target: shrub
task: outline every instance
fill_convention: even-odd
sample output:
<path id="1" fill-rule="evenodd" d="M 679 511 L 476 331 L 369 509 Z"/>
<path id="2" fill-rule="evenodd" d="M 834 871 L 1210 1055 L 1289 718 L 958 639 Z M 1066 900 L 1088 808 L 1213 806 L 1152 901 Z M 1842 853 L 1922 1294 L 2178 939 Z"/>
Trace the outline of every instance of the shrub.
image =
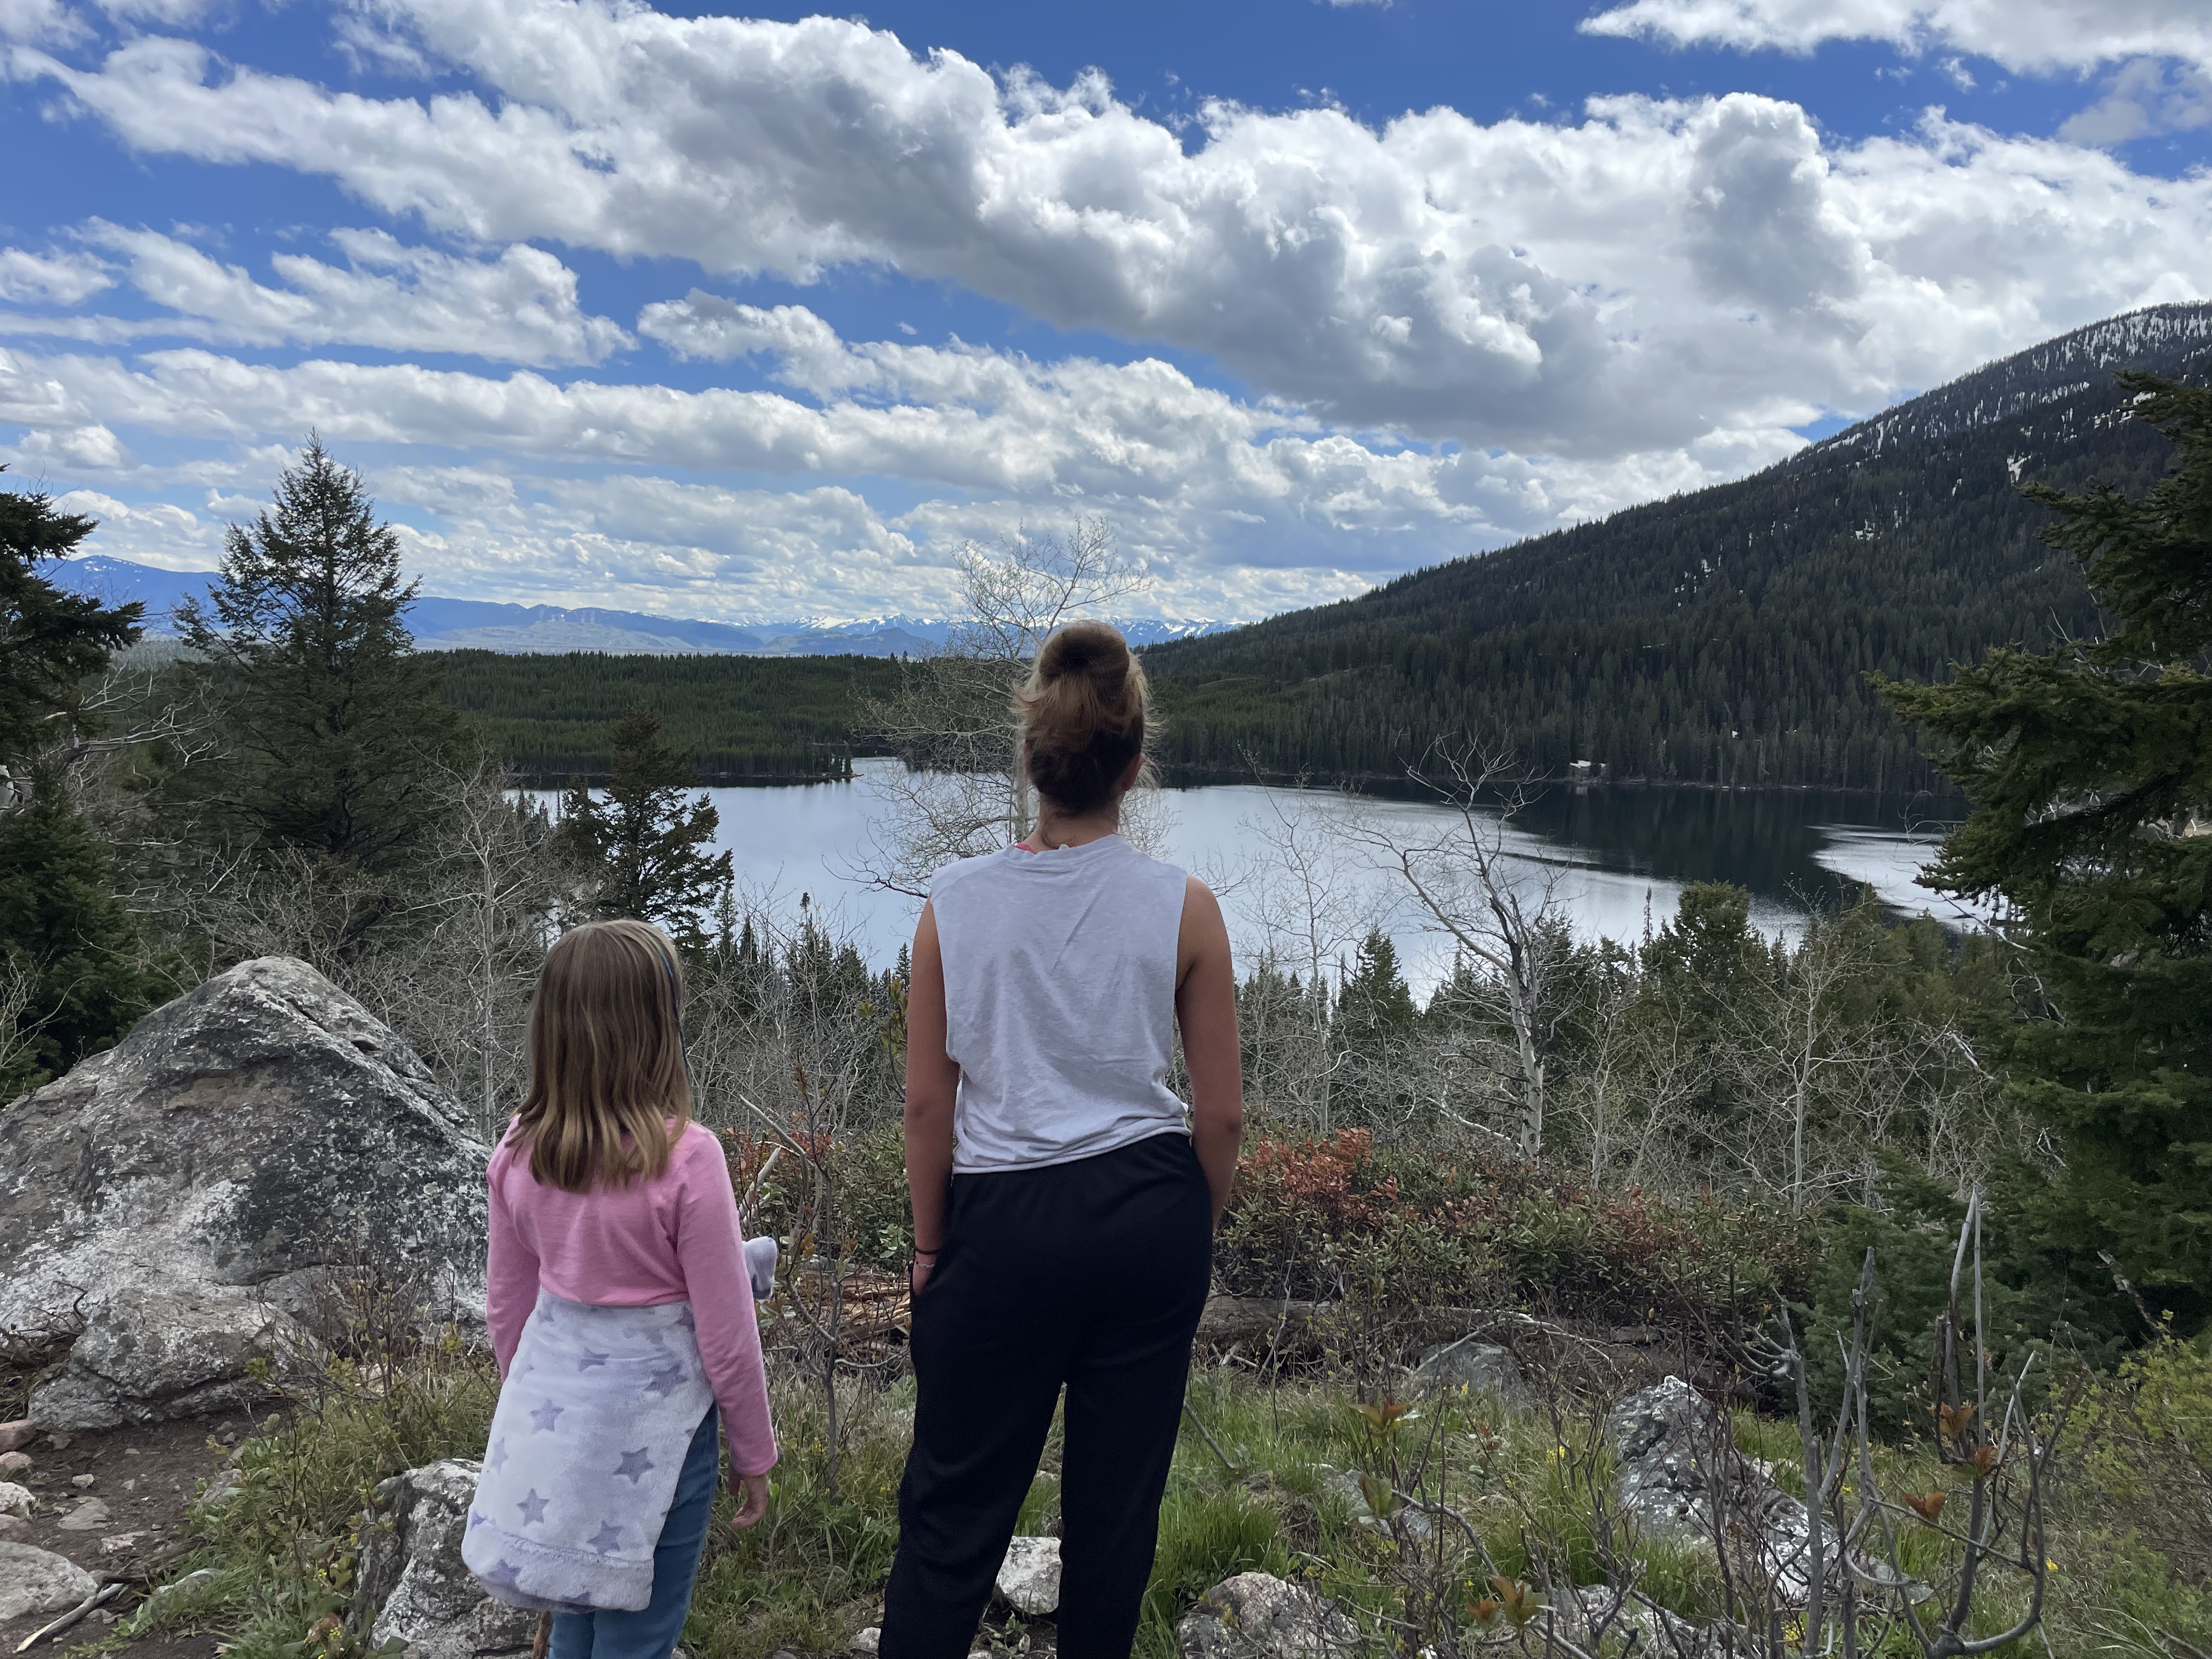
<path id="1" fill-rule="evenodd" d="M 1468 1155 L 1451 1162 L 1407 1149 L 1376 1147 L 1364 1130 L 1313 1139 L 1256 1139 L 1248 1147 L 1235 1198 L 1217 1249 L 1217 1271 L 1225 1287 L 1240 1294 L 1321 1298 L 1346 1294 L 1407 1306 L 1490 1306 L 1502 1300 L 1562 1316 L 1605 1322 L 1679 1322 L 1746 1331 L 1785 1297 L 1802 1293 L 1814 1256 L 1808 1228 L 1776 1208 L 1723 1203 L 1711 1195 L 1676 1200 L 1639 1191 L 1599 1194 L 1542 1165 Z"/>

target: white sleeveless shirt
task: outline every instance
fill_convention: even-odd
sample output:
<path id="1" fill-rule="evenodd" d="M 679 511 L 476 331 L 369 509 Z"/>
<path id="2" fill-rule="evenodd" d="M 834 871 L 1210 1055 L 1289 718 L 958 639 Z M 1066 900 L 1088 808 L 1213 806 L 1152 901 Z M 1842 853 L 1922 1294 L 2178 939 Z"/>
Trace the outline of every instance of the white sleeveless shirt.
<path id="1" fill-rule="evenodd" d="M 938 871 L 930 894 L 945 964 L 948 1055 L 962 1068 L 957 1098 L 955 1171 L 970 1173 L 1039 1167 L 1086 1158 L 1164 1132 L 1188 1132 L 1184 1105 L 1165 1083 L 1172 1063 L 1179 933 L 1187 882 L 1184 872 L 1139 853 L 1119 835 L 1036 854 L 1018 847 L 959 861 Z"/>

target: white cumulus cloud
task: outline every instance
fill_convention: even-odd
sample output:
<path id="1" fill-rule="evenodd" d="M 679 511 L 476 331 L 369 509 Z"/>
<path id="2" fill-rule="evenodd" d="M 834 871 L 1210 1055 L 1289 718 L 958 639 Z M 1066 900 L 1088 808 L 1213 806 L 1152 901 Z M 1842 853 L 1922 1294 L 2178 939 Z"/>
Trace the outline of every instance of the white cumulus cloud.
<path id="1" fill-rule="evenodd" d="M 94 219 L 81 233 L 86 242 L 113 257 L 123 278 L 149 301 L 178 314 L 171 318 L 0 317 L 0 333 L 58 335 L 108 343 L 151 335 L 182 335 L 222 343 L 314 345 L 344 343 L 400 351 L 449 353 L 538 366 L 598 362 L 632 342 L 618 323 L 586 313 L 579 303 L 575 276 L 555 255 L 526 246 L 511 246 L 492 259 L 471 259 L 404 244 L 381 229 L 337 229 L 329 234 L 349 263 L 341 267 L 300 254 L 278 253 L 269 263 L 283 287 L 258 283 L 242 265 L 223 264 L 185 240 L 150 229 L 134 229 Z M 21 260 L 24 286 L 44 277 L 52 298 L 64 298 L 56 285 L 74 280 L 76 300 L 115 280 L 89 258 L 40 261 L 11 250 L 0 255 L 0 296 L 16 298 L 14 260 Z"/>
<path id="2" fill-rule="evenodd" d="M 0 300 L 15 302 L 42 301 L 70 307 L 113 285 L 113 279 L 96 259 L 74 253 L 40 254 L 11 247 L 0 249 Z"/>
<path id="3" fill-rule="evenodd" d="M 991 295 L 1047 321 L 1208 354 L 1247 385 L 1334 421 L 1554 454 L 1625 457 L 1768 424 L 1778 395 L 1803 406 L 1863 410 L 1965 368 L 2212 270 L 2212 179 L 2150 179 L 2079 144 L 2002 137 L 1936 118 L 1908 138 L 1830 143 L 1799 106 L 1746 94 L 1694 100 L 1595 100 L 1577 123 L 1481 122 L 1439 108 L 1370 129 L 1340 111 L 1208 107 L 1200 143 L 1138 113 L 1094 76 L 1057 88 L 842 21 L 678 18 L 608 0 L 380 0 L 359 13 L 463 89 L 379 99 L 218 61 L 197 43 L 151 37 L 127 42 L 88 70 L 18 48 L 14 72 L 49 77 L 137 149 L 325 173 L 380 210 L 494 245 L 544 240 L 624 256 L 678 258 L 715 275 L 815 280 L 837 267 L 878 264 Z M 770 322 L 652 313 L 645 323 L 678 349 L 711 358 Z M 2189 14 L 2136 3 L 2143 29 L 2104 28 L 2100 40 L 2186 44 Z M 1917 29 L 1941 8 L 1899 11 Z"/>
<path id="4" fill-rule="evenodd" d="M 572 599 L 590 569 L 606 604 L 623 585 L 688 592 L 707 615 L 768 615 L 809 584 L 820 608 L 866 611 L 870 581 L 889 595 L 942 590 L 951 547 L 1079 513 L 1103 515 L 1161 575 L 1160 603 L 1176 614 L 1250 616 L 1347 593 L 1405 568 L 1715 480 L 1790 453 L 1800 441 L 1780 426 L 1599 463 L 1390 445 L 1329 430 L 1306 416 L 1239 399 L 1152 358 L 1120 365 L 1079 356 L 1048 362 L 974 345 L 845 340 L 806 307 L 746 308 L 697 291 L 653 313 L 660 333 L 759 356 L 781 391 L 679 388 L 316 361 L 271 366 L 191 348 L 114 356 L 0 350 L 0 421 L 30 429 L 26 446 L 77 443 L 80 471 L 120 488 L 229 483 L 238 474 L 147 467 L 120 453 L 104 461 L 73 434 L 138 431 L 165 441 L 222 439 L 282 461 L 271 446 L 317 427 L 333 444 L 471 454 L 468 465 L 411 462 L 383 467 L 379 489 L 446 520 L 445 530 L 416 527 L 420 565 L 470 591 L 512 591 L 538 556 Z M 672 468 L 699 474 L 769 474 L 793 480 L 787 507 L 763 505 L 779 492 L 634 476 Z M 892 480 L 912 505 L 891 520 L 845 480 Z M 520 486 L 515 480 L 557 468 L 571 477 Z"/>
<path id="5" fill-rule="evenodd" d="M 1586 19 L 1581 27 L 1590 33 L 1648 37 L 1673 44 L 1807 52 L 1832 40 L 1882 40 L 1910 52 L 1943 48 L 1971 52 L 2019 70 L 2078 70 L 2139 56 L 2172 57 L 2212 65 L 2212 9 L 2197 0 L 1632 0 Z"/>

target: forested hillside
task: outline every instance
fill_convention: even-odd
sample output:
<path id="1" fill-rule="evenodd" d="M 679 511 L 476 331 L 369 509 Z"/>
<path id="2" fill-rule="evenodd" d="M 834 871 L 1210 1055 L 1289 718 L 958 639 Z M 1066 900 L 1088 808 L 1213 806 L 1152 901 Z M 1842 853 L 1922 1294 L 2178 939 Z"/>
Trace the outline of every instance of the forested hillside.
<path id="1" fill-rule="evenodd" d="M 1615 778 L 1691 784 L 1919 790 L 1947 787 L 1868 684 L 1869 671 L 1926 680 L 2009 640 L 2035 645 L 2094 623 L 2087 591 L 2071 561 L 2039 538 L 2049 515 L 2017 492 L 2026 478 L 2075 489 L 2094 477 L 2136 495 L 2154 483 L 2170 450 L 2132 422 L 2112 370 L 2132 365 L 2200 381 L 2212 365 L 2212 305 L 2158 307 L 2079 330 L 1899 406 L 1754 476 L 1412 574 L 1361 598 L 1146 653 L 1170 720 L 1161 758 L 1183 776 L 1246 771 L 1324 778 L 1395 774 L 1441 732 L 1510 740 L 1523 762 L 1552 775 L 1588 759 Z"/>
<path id="2" fill-rule="evenodd" d="M 471 649 L 442 654 L 444 699 L 508 763 L 533 782 L 550 786 L 575 777 L 599 779 L 608 771 L 614 728 L 628 708 L 641 703 L 659 716 L 664 741 L 694 757 L 699 781 L 710 785 L 803 781 L 842 775 L 854 750 L 855 698 L 886 695 L 896 684 L 900 666 L 894 661 L 860 657 L 621 656 L 592 653 L 518 656 Z"/>

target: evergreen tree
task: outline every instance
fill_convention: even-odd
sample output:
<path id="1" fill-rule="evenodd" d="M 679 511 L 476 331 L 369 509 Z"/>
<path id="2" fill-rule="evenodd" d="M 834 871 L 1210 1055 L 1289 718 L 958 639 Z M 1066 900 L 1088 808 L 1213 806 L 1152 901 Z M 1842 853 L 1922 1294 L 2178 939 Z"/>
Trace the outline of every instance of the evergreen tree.
<path id="1" fill-rule="evenodd" d="M 1401 1060 L 1419 1023 L 1419 1012 L 1402 975 L 1394 943 L 1379 927 L 1372 927 L 1357 949 L 1350 970 L 1342 974 L 1329 1031 L 1330 1041 L 1349 1063 L 1342 1072 L 1339 1091 L 1338 1109 L 1374 1123 L 1406 1099 L 1397 1060 Z"/>
<path id="2" fill-rule="evenodd" d="M 0 818 L 0 971 L 27 977 L 29 995 L 9 1031 L 0 1033 L 0 1100 L 10 1099 L 118 1041 L 153 1003 L 158 988 L 138 958 L 138 930 L 116 890 L 111 852 L 71 803 L 62 777 L 46 770 L 38 775 L 28 806 Z"/>
<path id="3" fill-rule="evenodd" d="M 2045 1237 L 2074 1249 L 2084 1266 L 2107 1255 L 2138 1288 L 2194 1326 L 2212 1312 L 2212 680 L 2203 670 L 2212 643 L 2212 389 L 2124 373 L 2137 419 L 2177 445 L 2171 470 L 2140 499 L 2099 484 L 2077 495 L 2031 486 L 2029 494 L 2059 514 L 2045 538 L 2073 555 L 2113 624 L 2101 639 L 2040 653 L 2000 648 L 1946 685 L 1884 684 L 1897 710 L 1937 741 L 1939 763 L 1967 793 L 1972 813 L 1947 841 L 1929 884 L 1958 895 L 2002 901 L 2029 955 L 2051 1017 L 2025 1027 L 2011 1047 L 2011 1085 L 2027 1107 L 2062 1132 L 2065 1170 L 2041 1205 Z"/>
<path id="4" fill-rule="evenodd" d="M 1394 942 L 1378 927 L 1372 927 L 1356 951 L 1352 968 L 1340 986 L 1336 1012 L 1338 1027 L 1352 1051 L 1374 1054 L 1412 1031 L 1419 1022 L 1419 1012 L 1401 972 Z"/>
<path id="5" fill-rule="evenodd" d="M 0 490 L 0 775 L 15 772 L 0 788 L 0 972 L 10 994 L 0 1038 L 0 1101 L 10 1098 L 118 1040 L 148 1007 L 153 989 L 139 966 L 137 927 L 117 893 L 110 853 L 76 810 L 50 751 L 76 734 L 55 720 L 78 714 L 81 685 L 105 665 L 110 653 L 139 638 L 140 605 L 113 607 L 60 590 L 39 573 L 39 565 L 69 556 L 96 526 L 90 518 L 57 512 L 42 493 Z"/>
<path id="6" fill-rule="evenodd" d="M 701 949 L 708 940 L 702 917 L 732 879 L 732 854 L 710 852 L 720 817 L 704 793 L 686 801 L 694 778 L 690 757 L 674 750 L 662 738 L 659 719 L 648 708 L 633 706 L 616 730 L 611 780 L 604 800 L 595 799 L 586 784 L 574 783 L 563 796 L 561 840 L 585 871 L 593 908 L 599 915 L 637 917 L 658 923 L 688 951 Z"/>
<path id="7" fill-rule="evenodd" d="M 96 526 L 91 518 L 57 512 L 44 493 L 0 490 L 0 765 L 26 757 L 56 734 L 45 728 L 50 717 L 75 709 L 81 684 L 104 666 L 110 653 L 139 638 L 142 605 L 105 606 L 96 599 L 66 593 L 37 573 L 40 563 L 64 558 Z"/>
<path id="8" fill-rule="evenodd" d="M 202 660 L 191 672 L 210 682 L 227 726 L 228 759 L 204 769 L 203 802 L 215 812 L 216 834 L 259 848 L 294 848 L 370 874 L 401 868 L 440 815 L 434 768 L 460 744 L 458 718 L 441 702 L 436 672 L 416 654 L 404 616 L 416 588 L 400 576 L 398 534 L 378 519 L 362 479 L 312 438 L 303 458 L 279 477 L 273 504 L 251 526 L 229 527 L 220 579 L 204 605 L 190 601 L 177 612 L 185 638 Z M 378 919 L 372 904 L 363 926 Z"/>

